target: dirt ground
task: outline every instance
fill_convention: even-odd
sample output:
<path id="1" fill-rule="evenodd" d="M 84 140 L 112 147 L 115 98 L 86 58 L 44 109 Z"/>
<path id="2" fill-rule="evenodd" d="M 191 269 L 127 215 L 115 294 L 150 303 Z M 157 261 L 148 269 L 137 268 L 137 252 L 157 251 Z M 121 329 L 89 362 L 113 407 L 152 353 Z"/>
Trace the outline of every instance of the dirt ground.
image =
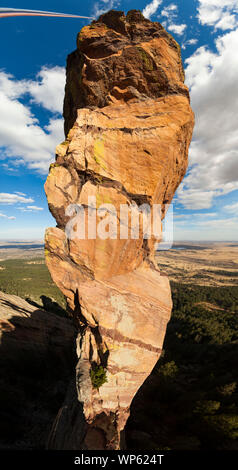
<path id="1" fill-rule="evenodd" d="M 29 258 L 44 257 L 44 248 L 43 241 L 21 241 L 23 242 L 15 241 L 10 242 L 8 241 L 0 241 L 0 262 L 9 259 L 24 259 Z"/>
<path id="2" fill-rule="evenodd" d="M 238 284 L 238 243 L 233 242 L 225 243 L 214 243 L 200 244 L 198 243 L 184 242 L 174 244 L 172 249 L 165 251 L 158 251 L 156 254 L 156 260 L 160 268 L 161 272 L 165 273 L 169 276 L 170 280 L 187 283 L 191 283 L 199 285 L 209 285 L 213 286 Z"/>

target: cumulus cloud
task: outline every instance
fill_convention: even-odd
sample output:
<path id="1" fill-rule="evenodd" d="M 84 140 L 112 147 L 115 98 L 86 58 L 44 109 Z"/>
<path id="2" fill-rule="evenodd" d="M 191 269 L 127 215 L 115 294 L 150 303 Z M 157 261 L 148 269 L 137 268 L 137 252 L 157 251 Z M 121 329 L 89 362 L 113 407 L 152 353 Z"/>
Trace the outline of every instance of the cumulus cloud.
<path id="1" fill-rule="evenodd" d="M 215 29 L 228 30 L 234 29 L 238 24 L 238 7 L 237 0 L 198 0 L 198 17 L 201 24 L 205 25 L 214 26 Z"/>
<path id="2" fill-rule="evenodd" d="M 172 32 L 178 35 L 183 35 L 184 32 L 187 27 L 187 25 L 185 24 L 176 24 L 170 23 L 172 24 L 168 24 L 167 29 Z"/>
<path id="3" fill-rule="evenodd" d="M 0 193 L 0 204 L 5 205 L 15 205 L 17 209 L 21 211 L 22 212 L 37 212 L 45 210 L 43 208 L 36 205 L 29 205 L 29 203 L 34 203 L 34 199 L 21 192 L 16 191 L 13 193 Z M 7 214 L 1 213 L 0 212 L 0 217 L 11 220 L 15 219 L 15 217 L 6 215 Z M 22 207 L 22 204 L 26 204 L 24 205 Z"/>
<path id="4" fill-rule="evenodd" d="M 50 69 L 45 67 L 43 67 L 36 77 L 36 81 L 29 81 L 25 82 L 25 90 L 31 95 L 34 102 L 55 113 L 55 112 L 62 113 L 63 111 L 63 97 L 62 90 L 64 90 L 65 84 L 65 69 L 57 66 Z"/>
<path id="5" fill-rule="evenodd" d="M 167 6 L 160 12 L 162 16 L 166 17 L 166 20 L 162 22 L 162 25 L 168 30 L 174 33 L 179 36 L 184 34 L 185 29 L 187 28 L 187 24 L 179 24 L 177 23 L 178 19 L 178 8 L 176 4 L 171 4 Z"/>
<path id="6" fill-rule="evenodd" d="M 151 0 L 153 1 L 146 5 L 142 12 L 144 16 L 145 17 L 149 19 L 153 14 L 155 14 L 158 8 L 162 2 L 162 0 Z"/>
<path id="7" fill-rule="evenodd" d="M 217 53 L 213 53 L 205 47 L 200 47 L 186 62 L 186 80 L 191 92 L 191 104 L 195 114 L 195 127 L 193 141 L 190 150 L 190 169 L 188 175 L 183 181 L 177 192 L 178 201 L 182 203 L 188 209 L 203 209 L 211 207 L 214 197 L 226 194 L 238 188 L 238 167 L 237 163 L 238 153 L 237 117 L 238 109 L 238 57 L 237 53 L 238 47 L 238 29 L 221 37 L 216 40 Z"/>
<path id="8" fill-rule="evenodd" d="M 211 207 L 213 198 L 216 196 L 216 191 L 206 191 L 200 190 L 199 185 L 199 180 L 197 180 L 198 188 L 194 189 L 189 186 L 193 186 L 194 180 L 191 181 L 188 176 L 180 186 L 177 192 L 178 202 L 182 204 L 186 209 L 194 210 L 207 209 Z"/>
<path id="9" fill-rule="evenodd" d="M 48 68 L 43 68 L 39 73 L 35 81 L 17 80 L 11 75 L 4 72 L 0 72 L 0 139 L 2 150 L 1 155 L 1 159 L 10 158 L 14 164 L 24 164 L 28 167 L 44 173 L 48 171 L 49 164 L 52 162 L 56 145 L 63 139 L 63 122 L 59 114 L 62 109 L 64 91 L 65 75 L 64 69 L 59 67 Z M 42 128 L 38 120 L 31 110 L 30 103 L 26 104 L 22 104 L 22 98 L 26 99 L 27 97 L 31 100 L 54 113 L 47 126 Z"/>
<path id="10" fill-rule="evenodd" d="M 16 193 L 0 193 L 0 204 L 4 204 L 11 205 L 19 203 L 33 203 L 34 201 L 35 200 L 30 197 L 26 197 Z"/>

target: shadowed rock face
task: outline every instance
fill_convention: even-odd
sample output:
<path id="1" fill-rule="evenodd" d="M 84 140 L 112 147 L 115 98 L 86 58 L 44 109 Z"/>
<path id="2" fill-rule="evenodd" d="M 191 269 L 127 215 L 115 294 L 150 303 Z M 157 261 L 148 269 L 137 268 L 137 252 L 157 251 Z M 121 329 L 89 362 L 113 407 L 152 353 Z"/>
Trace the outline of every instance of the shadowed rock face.
<path id="1" fill-rule="evenodd" d="M 77 343 L 78 364 L 76 370 L 76 383 L 71 386 L 63 408 L 59 413 L 50 440 L 50 448 L 118 449 L 122 447 L 121 434 L 129 414 L 130 404 L 138 389 L 152 370 L 160 355 L 172 305 L 168 279 L 161 275 L 154 260 L 154 245 L 160 234 L 144 240 L 142 222 L 138 206 L 145 203 L 151 207 L 155 204 L 161 204 L 163 215 L 186 171 L 188 150 L 194 123 L 193 113 L 190 107 L 188 90 L 184 83 L 184 75 L 178 43 L 158 24 L 145 19 L 139 11 L 131 11 L 125 16 L 123 12 L 110 11 L 80 31 L 77 41 L 77 50 L 68 57 L 64 109 L 66 140 L 56 148 L 56 163 L 51 166 L 45 187 L 50 209 L 57 222 L 57 227 L 46 230 L 46 261 L 53 279 L 67 298 L 69 310 L 78 322 L 79 332 Z M 90 237 L 92 216 L 99 226 L 104 217 L 97 209 L 104 203 L 108 215 L 115 207 L 117 236 L 110 238 Z M 119 227 L 125 226 L 123 216 L 119 212 L 120 205 L 134 209 L 138 217 L 138 238 L 120 238 Z M 83 205 L 86 216 L 86 239 L 66 236 L 65 227 L 75 235 L 75 205 Z M 91 375 L 101 367 L 107 380 L 98 388 L 93 387 Z M 131 214 L 128 219 L 129 234 L 134 225 Z M 80 412 L 85 420 L 84 426 L 79 416 Z M 76 415 L 73 426 L 69 424 Z"/>
<path id="2" fill-rule="evenodd" d="M 14 295 L 10 295 L 0 292 L 0 449 L 44 449 L 53 421 L 65 395 L 69 381 L 72 377 L 76 356 L 73 346 L 76 334 L 76 330 L 71 320 L 37 307 Z"/>

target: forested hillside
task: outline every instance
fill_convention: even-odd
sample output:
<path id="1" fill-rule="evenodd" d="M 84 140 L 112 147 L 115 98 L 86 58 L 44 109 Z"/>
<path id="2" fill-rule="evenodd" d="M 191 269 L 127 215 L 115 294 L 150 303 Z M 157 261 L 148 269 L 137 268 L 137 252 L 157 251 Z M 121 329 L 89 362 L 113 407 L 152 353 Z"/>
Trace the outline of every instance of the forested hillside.
<path id="1" fill-rule="evenodd" d="M 171 320 L 168 326 L 164 347 L 164 352 L 152 374 L 141 389 L 134 401 L 130 420 L 127 427 L 128 446 L 163 449 L 196 449 L 200 450 L 219 449 L 238 449 L 238 391 L 237 387 L 238 379 L 238 286 L 218 287 L 187 286 L 180 284 L 172 283 L 172 287 L 174 307 Z"/>

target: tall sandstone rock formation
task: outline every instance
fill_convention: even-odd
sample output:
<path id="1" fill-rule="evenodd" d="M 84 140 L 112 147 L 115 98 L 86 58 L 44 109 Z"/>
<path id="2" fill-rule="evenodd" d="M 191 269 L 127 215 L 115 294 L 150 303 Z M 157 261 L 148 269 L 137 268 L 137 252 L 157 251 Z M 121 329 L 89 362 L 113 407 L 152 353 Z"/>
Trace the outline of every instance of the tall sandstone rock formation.
<path id="1" fill-rule="evenodd" d="M 184 75 L 179 46 L 161 25 L 144 18 L 139 11 L 131 11 L 125 16 L 123 12 L 111 11 L 82 29 L 77 38 L 77 50 L 68 56 L 64 111 L 66 140 L 56 148 L 56 163 L 51 166 L 45 187 L 50 210 L 57 222 L 57 227 L 47 229 L 45 241 L 47 265 L 54 281 L 67 298 L 69 311 L 78 325 L 76 380 L 72 382 L 64 404 L 57 417 L 49 441 L 49 449 L 118 449 L 123 447 L 122 432 L 128 417 L 132 399 L 157 362 L 162 349 L 164 337 L 172 306 L 169 280 L 160 273 L 154 259 L 155 236 L 145 239 L 142 232 L 142 220 L 139 216 L 139 237 L 117 235 L 105 239 L 92 233 L 92 221 L 96 219 L 97 227 L 105 221 L 104 217 L 116 210 L 114 228 L 125 227 L 125 221 L 118 211 L 121 204 L 138 212 L 140 204 L 161 204 L 163 215 L 186 171 L 188 150 L 195 121 L 190 107 L 188 90 L 184 83 Z M 83 205 L 86 218 L 86 239 L 77 239 L 77 205 Z M 134 228 L 132 216 L 128 216 L 129 230 Z M 96 388 L 96 375 L 102 373 L 101 379 Z M 104 214 L 96 209 L 106 203 Z"/>

